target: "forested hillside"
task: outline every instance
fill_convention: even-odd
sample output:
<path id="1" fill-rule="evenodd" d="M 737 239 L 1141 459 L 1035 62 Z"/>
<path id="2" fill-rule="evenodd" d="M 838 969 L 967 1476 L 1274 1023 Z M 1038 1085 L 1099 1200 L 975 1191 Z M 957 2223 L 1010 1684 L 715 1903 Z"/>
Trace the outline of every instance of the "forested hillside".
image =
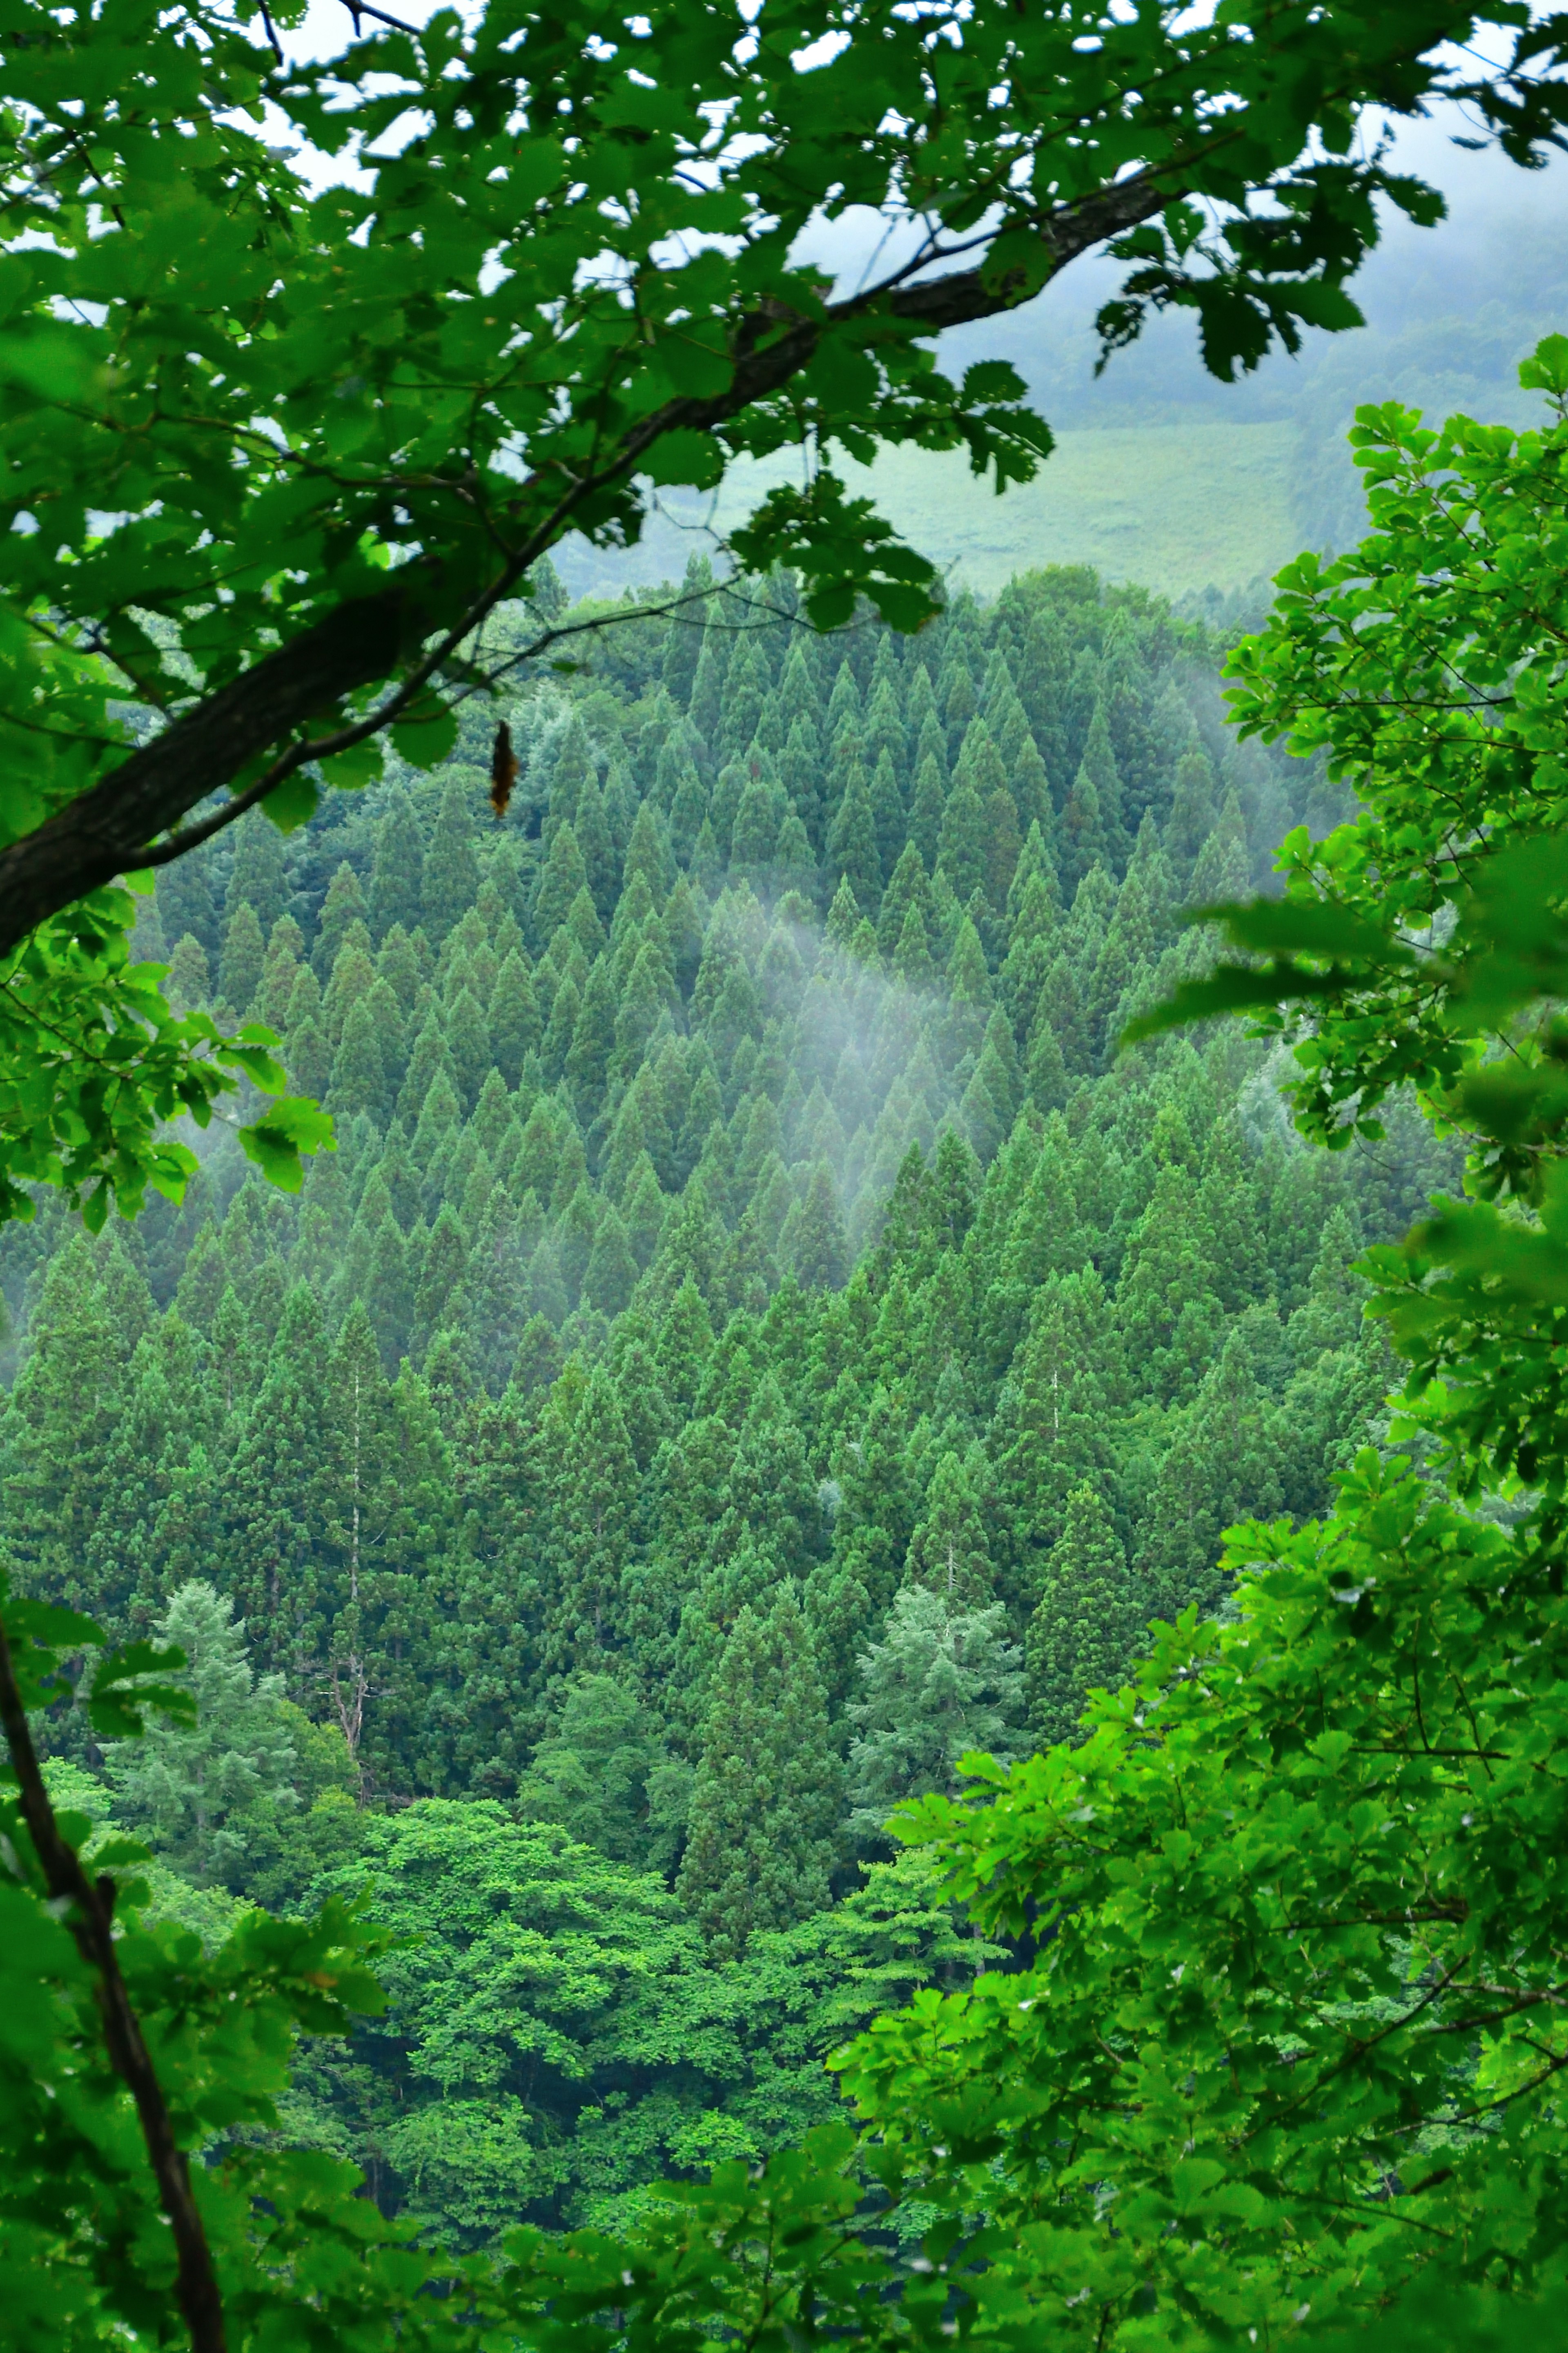
<path id="1" fill-rule="evenodd" d="M 1310 1154 L 1286 1126 L 1264 1051 L 1230 1027 L 1115 1053 L 1125 1020 L 1208 953 L 1182 910 L 1257 888 L 1286 829 L 1344 814 L 1317 769 L 1229 739 L 1216 679 L 1222 648 L 1148 597 L 1075 571 L 1029 575 L 984 609 L 963 597 L 918 637 L 805 628 L 783 586 L 721 593 L 694 568 L 681 609 L 622 617 L 503 706 L 520 773 L 503 819 L 489 807 L 496 705 L 463 704 L 448 763 L 331 805 L 288 840 L 257 816 L 164 871 L 138 935 L 179 998 L 271 1025 L 298 1088 L 323 1098 L 339 1133 L 294 1199 L 266 1189 L 220 1128 L 185 1198 L 89 1241 L 55 1208 L 0 1235 L 12 1383 L 3 1424 L 5 1542 L 20 1589 L 183 1642 L 204 1698 L 203 1731 L 58 1757 L 56 1775 L 153 1841 L 171 1871 L 165 1900 L 200 1924 L 240 1894 L 278 1907 L 374 1879 L 380 1915 L 428 1939 L 387 1963 L 391 2017 L 309 2078 L 295 2126 L 360 2157 L 380 2196 L 476 2238 L 515 2218 L 588 2219 L 659 2173 L 784 2138 L 833 2103 L 820 2060 L 858 2017 L 983 1953 L 879 1834 L 897 1799 L 952 1785 L 956 1757 L 1070 1736 L 1086 1688 L 1117 1675 L 1150 1616 L 1216 1602 L 1220 1531 L 1241 1515 L 1317 1513 L 1390 1380 L 1348 1268 L 1366 1241 L 1399 1232 L 1450 1169 L 1426 1127 L 1395 1115 L 1377 1150 Z"/>

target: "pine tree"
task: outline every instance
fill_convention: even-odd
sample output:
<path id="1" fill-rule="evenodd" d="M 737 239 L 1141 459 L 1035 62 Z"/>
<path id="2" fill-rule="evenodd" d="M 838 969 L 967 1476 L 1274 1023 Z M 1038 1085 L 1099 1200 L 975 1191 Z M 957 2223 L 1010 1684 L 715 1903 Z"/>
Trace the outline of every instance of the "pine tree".
<path id="1" fill-rule="evenodd" d="M 769 1609 L 742 1609 L 712 1684 L 708 1725 L 693 1788 L 678 1894 L 700 1924 L 716 1961 L 741 1957 L 759 1932 L 789 1926 L 827 1904 L 840 1780 L 809 1636 L 794 1587 L 785 1584 Z"/>
<path id="2" fill-rule="evenodd" d="M 170 1677 L 193 1694 L 197 1721 L 192 1729 L 155 1718 L 140 1739 L 114 1746 L 108 1753 L 108 1769 L 121 1816 L 135 1828 L 145 1827 L 151 1841 L 181 1873 L 202 1886 L 232 1875 L 243 1860 L 247 1845 L 247 1816 L 264 1803 L 291 1803 L 290 1774 L 296 1758 L 283 1716 L 283 1680 L 272 1673 L 253 1682 L 243 1621 L 233 1621 L 231 1605 L 205 1581 L 191 1580 L 179 1587 L 154 1629 L 160 1641 L 181 1649 L 186 1662 Z"/>
<path id="3" fill-rule="evenodd" d="M 848 1253 L 832 1171 L 825 1159 L 815 1168 L 790 1240 L 789 1256 L 794 1273 L 804 1290 L 839 1290 L 848 1274 Z"/>
<path id="4" fill-rule="evenodd" d="M 852 761 L 844 796 L 827 830 L 826 868 L 830 881 L 847 881 L 861 912 L 874 912 L 881 896 L 882 866 L 878 846 L 876 826 L 863 767 L 858 760 Z"/>
<path id="5" fill-rule="evenodd" d="M 955 1452 L 948 1451 L 937 1464 L 911 1537 L 904 1571 L 905 1584 L 923 1586 L 941 1596 L 950 1607 L 987 1607 L 992 1602 L 994 1575 L 972 1467 Z"/>
<path id="6" fill-rule="evenodd" d="M 383 1111 L 386 1090 L 386 1072 L 382 1033 L 367 997 L 352 1006 L 344 1021 L 342 1037 L 331 1061 L 329 1106 L 335 1115 L 349 1119 L 361 1111 L 378 1117 Z"/>
<path id="7" fill-rule="evenodd" d="M 455 769 L 444 793 L 437 819 L 423 862 L 421 881 L 421 923 L 426 937 L 437 949 L 473 904 L 480 880 L 472 842 L 472 821 L 469 796 Z"/>
<path id="8" fill-rule="evenodd" d="M 547 1598 L 542 1641 L 544 1664 L 555 1671 L 595 1668 L 613 1646 L 617 1636 L 622 1580 L 630 1560 L 633 1511 L 637 1489 L 637 1469 L 612 1376 L 601 1364 L 592 1373 L 565 1438 L 553 1500 L 555 1582 Z"/>
<path id="9" fill-rule="evenodd" d="M 421 923 L 424 842 L 411 798 L 406 792 L 397 791 L 377 828 L 372 869 L 370 901 L 370 926 L 375 941 L 384 943 L 395 925 L 409 934 Z"/>
<path id="10" fill-rule="evenodd" d="M 241 905 L 250 905 L 264 934 L 269 933 L 286 907 L 289 894 L 283 837 L 264 812 L 256 809 L 239 820 L 233 832 L 234 855 L 225 901 L 225 921 L 230 924 Z M 211 949 L 212 940 L 204 942 Z"/>
<path id="11" fill-rule="evenodd" d="M 365 924 L 369 912 L 357 873 L 346 860 L 340 862 L 327 889 L 310 962 L 318 977 L 325 986 L 353 924 Z"/>
<path id="12" fill-rule="evenodd" d="M 935 756 L 927 751 L 919 763 L 911 801 L 909 833 L 928 871 L 934 871 L 941 851 L 946 793 L 942 774 Z"/>
<path id="13" fill-rule="evenodd" d="M 848 1752 L 847 1778 L 853 1824 L 863 1835 L 878 1836 L 895 1805 L 933 1792 L 955 1795 L 960 1786 L 959 1759 L 972 1751 L 987 1754 L 1008 1765 L 1021 1743 L 1017 1721 L 1024 1687 L 1022 1652 L 1007 1638 L 1006 1611 L 1002 1605 L 966 1610 L 930 1587 L 910 1586 L 897 1593 L 881 1639 L 863 1651 L 858 1662 L 861 1696 L 847 1712 L 858 1732 Z"/>
<path id="14" fill-rule="evenodd" d="M 241 903 L 227 923 L 218 970 L 218 996 L 240 1016 L 247 1015 L 260 984 L 266 956 L 261 926 L 254 908 L 247 902 Z"/>
<path id="15" fill-rule="evenodd" d="M 1087 1693 L 1093 1687 L 1114 1685 L 1127 1670 L 1138 1630 L 1123 1551 L 1106 1502 L 1097 1486 L 1084 1482 L 1068 1495 L 1063 1534 L 1049 1556 L 1043 1593 L 1029 1624 L 1026 1646 L 1032 1725 L 1042 1746 L 1074 1738 Z"/>
<path id="16" fill-rule="evenodd" d="M 960 902 L 964 903 L 984 881 L 987 855 L 986 815 L 984 804 L 966 776 L 960 775 L 943 811 L 938 847 L 938 862 Z"/>

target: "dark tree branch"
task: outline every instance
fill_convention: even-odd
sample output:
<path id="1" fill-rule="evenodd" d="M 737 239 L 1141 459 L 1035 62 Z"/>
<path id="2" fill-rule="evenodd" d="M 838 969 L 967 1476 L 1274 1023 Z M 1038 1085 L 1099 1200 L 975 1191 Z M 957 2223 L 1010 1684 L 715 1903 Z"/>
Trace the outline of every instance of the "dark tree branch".
<path id="1" fill-rule="evenodd" d="M 384 727 L 558 538 L 586 499 L 636 473 L 640 459 L 663 434 L 676 428 L 709 432 L 777 393 L 806 366 L 830 328 L 879 311 L 931 334 L 1016 308 L 1027 286 L 1023 275 L 987 284 L 983 266 L 911 285 L 875 287 L 828 307 L 826 322 L 758 312 L 736 330 L 737 365 L 729 389 L 713 398 L 679 398 L 644 420 L 555 503 L 552 512 L 502 563 L 483 592 L 449 622 L 439 612 L 439 561 L 411 563 L 384 594 L 344 604 L 187 711 L 93 787 L 0 855 L 0 955 L 8 955 L 39 923 L 122 873 L 180 853 L 160 841 L 187 813 L 280 743 L 287 746 L 240 797 L 247 807 L 306 764 L 347 749 Z M 1038 233 L 1053 274 L 1078 255 L 1163 210 L 1179 191 L 1145 174 L 1039 219 Z M 290 736 L 343 697 L 388 677 L 411 646 L 423 643 L 436 628 L 442 636 L 381 709 L 323 737 Z M 183 846 L 191 847 L 241 812 L 231 805 L 187 832 Z"/>
<path id="2" fill-rule="evenodd" d="M 200 2213 L 192 2193 L 187 2158 L 180 2147 L 135 2013 L 118 1966 L 112 1930 L 113 1881 L 89 1881 L 76 1852 L 62 1837 L 40 1772 L 5 1628 L 0 1622 L 0 1716 L 18 1787 L 20 1806 L 52 1900 L 70 1906 L 69 1927 L 83 1958 L 97 1975 L 97 1993 L 110 2063 L 132 2094 L 162 2206 L 172 2228 L 177 2254 L 177 2296 L 190 2333 L 193 2353 L 226 2353 L 225 2320 L 217 2282 Z"/>

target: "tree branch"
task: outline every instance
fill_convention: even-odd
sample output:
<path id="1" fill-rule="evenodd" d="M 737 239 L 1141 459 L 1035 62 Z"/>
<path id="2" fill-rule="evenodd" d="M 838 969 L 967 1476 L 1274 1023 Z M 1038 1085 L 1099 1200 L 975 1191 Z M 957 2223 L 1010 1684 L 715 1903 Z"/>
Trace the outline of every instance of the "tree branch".
<path id="1" fill-rule="evenodd" d="M 738 357 L 731 384 L 721 396 L 674 399 L 628 433 L 499 567 L 487 587 L 448 623 L 439 614 L 439 561 L 410 563 L 384 595 L 346 603 L 184 712 L 85 794 L 0 854 L 0 956 L 7 955 L 46 918 L 126 871 L 159 860 L 156 843 L 193 808 L 306 723 L 352 692 L 388 677 L 408 648 L 439 628 L 443 640 L 382 710 L 315 742 L 300 740 L 278 755 L 264 784 L 247 787 L 247 805 L 308 762 L 349 747 L 390 723 L 415 688 L 507 596 L 569 525 L 574 512 L 587 498 L 632 475 L 650 446 L 673 428 L 708 432 L 778 392 L 807 365 L 831 327 L 879 311 L 931 334 L 1016 308 L 1026 281 L 1021 272 L 994 285 L 984 282 L 983 266 L 911 285 L 876 287 L 827 307 L 826 322 L 758 312 L 739 322 L 733 342 Z M 1162 210 L 1179 191 L 1144 174 L 1040 218 L 1037 230 L 1053 275 L 1077 255 Z M 191 830 L 187 848 L 240 812 L 234 808 Z"/>
<path id="2" fill-rule="evenodd" d="M 97 1992 L 110 2063 L 133 2096 L 162 2206 L 173 2231 L 177 2255 L 177 2295 L 195 2353 L 226 2353 L 222 2302 L 203 2222 L 193 2195 L 186 2155 L 180 2149 L 139 2023 L 117 1963 L 112 1928 L 113 1881 L 90 1882 L 77 1853 L 62 1837 L 40 1772 L 4 1624 L 0 1622 L 0 1715 L 18 1786 L 20 1806 L 51 1897 L 72 1907 L 69 1927 L 83 1958 L 97 1972 Z"/>

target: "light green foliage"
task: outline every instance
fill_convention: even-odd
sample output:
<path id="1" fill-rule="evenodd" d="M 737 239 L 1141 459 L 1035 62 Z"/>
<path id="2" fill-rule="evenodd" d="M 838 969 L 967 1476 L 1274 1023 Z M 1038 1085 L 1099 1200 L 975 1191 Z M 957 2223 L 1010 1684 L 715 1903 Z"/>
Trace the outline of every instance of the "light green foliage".
<path id="1" fill-rule="evenodd" d="M 933 1790 L 953 1791 L 959 1757 L 980 1750 L 1005 1761 L 1016 1748 L 1022 1685 L 1020 1651 L 1006 1640 L 1006 1610 L 1000 1605 L 968 1610 L 954 1606 L 943 1592 L 911 1585 L 896 1595 L 882 1640 L 864 1652 L 859 1662 L 861 1696 L 848 1707 L 849 1722 L 858 1727 L 847 1761 L 853 1824 L 863 1832 L 880 1833 L 894 1806 Z"/>
<path id="2" fill-rule="evenodd" d="M 233 1622 L 231 1606 L 208 1584 L 193 1579 L 181 1587 L 155 1624 L 157 1638 L 184 1653 L 184 1683 L 195 1701 L 195 1726 L 159 1725 L 137 1741 L 110 1749 L 107 1766 L 120 1819 L 142 1831 L 159 1852 L 199 1884 L 233 1877 L 246 1852 L 243 1816 L 287 1791 L 295 1757 L 281 1715 L 283 1678 L 276 1674 L 253 1680 L 243 1623 Z"/>
<path id="3" fill-rule="evenodd" d="M 0 967 L 0 1219 L 30 1219 L 35 1209 L 28 1185 L 58 1185 L 95 1231 L 102 1227 L 111 1202 L 133 1216 L 150 1188 L 178 1201 L 197 1165 L 193 1152 L 161 1130 L 183 1113 L 207 1127 L 216 1103 L 244 1078 L 277 1099 L 241 1135 L 245 1149 L 271 1180 L 297 1191 L 301 1175 L 300 1155 L 331 1145 L 331 1125 L 310 1103 L 288 1096 L 286 1075 L 269 1050 L 278 1039 L 257 1024 L 229 1035 L 202 1008 L 175 1017 L 159 992 L 162 969 L 128 961 L 127 940 L 135 904 L 127 892 L 102 890 L 38 929 Z"/>

